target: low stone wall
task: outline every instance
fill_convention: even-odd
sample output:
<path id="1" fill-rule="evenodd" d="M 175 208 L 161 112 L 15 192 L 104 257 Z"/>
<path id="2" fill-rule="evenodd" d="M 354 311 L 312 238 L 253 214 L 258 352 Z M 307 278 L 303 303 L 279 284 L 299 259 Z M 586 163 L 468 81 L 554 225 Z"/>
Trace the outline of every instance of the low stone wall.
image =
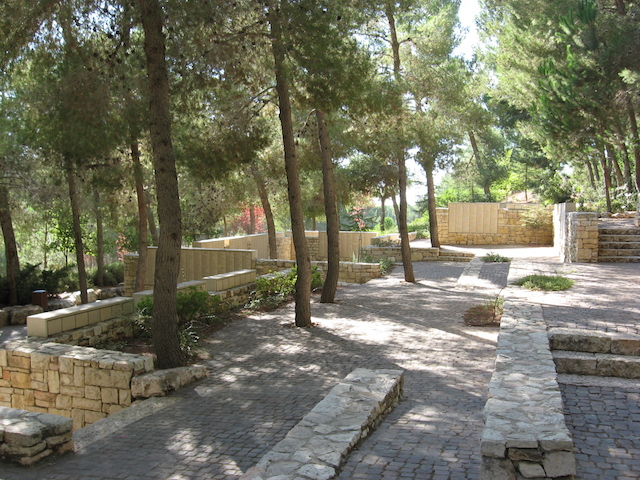
<path id="1" fill-rule="evenodd" d="M 591 263 L 598 263 L 598 245 L 599 241 L 598 222 L 598 214 L 589 212 L 572 212 L 567 214 L 566 226 L 567 231 L 565 236 L 567 244 L 559 250 L 566 255 L 562 260 L 568 263 L 578 262 Z"/>
<path id="2" fill-rule="evenodd" d="M 395 243 L 400 244 L 400 233 L 389 233 L 391 234 L 382 235 L 371 239 L 371 245 L 376 246 L 385 246 L 391 243 Z M 409 232 L 408 237 L 409 235 L 409 242 L 414 241 L 417 237 L 417 232 Z"/>
<path id="3" fill-rule="evenodd" d="M 119 341 L 133 336 L 134 331 L 132 319 L 128 316 L 111 319 L 85 327 L 51 336 L 47 338 L 47 342 L 52 342 L 70 345 L 90 347 L 94 347 L 109 341 Z"/>
<path id="4" fill-rule="evenodd" d="M 379 424 L 387 413 L 392 410 L 402 397 L 403 391 L 403 372 L 398 370 L 371 370 L 360 368 L 353 371 L 341 382 L 320 402 L 269 452 L 253 467 L 240 477 L 241 480 L 260 480 L 271 479 L 286 480 L 329 479 L 335 476 L 339 467 L 349 452 Z"/>
<path id="5" fill-rule="evenodd" d="M 339 281 L 347 283 L 352 283 L 363 284 L 375 278 L 381 278 L 380 263 L 368 263 L 340 262 Z M 258 276 L 273 272 L 281 271 L 293 268 L 297 263 L 293 260 L 279 260 L 259 259 L 256 263 L 256 268 Z M 328 266 L 328 262 L 324 261 L 312 261 L 310 265 L 317 267 L 321 273 L 324 280 Z"/>
<path id="6" fill-rule="evenodd" d="M 73 451 L 74 445 L 72 435 L 72 419 L 50 414 L 37 414 L 24 410 L 9 408 L 0 406 L 0 458 L 26 466 L 30 466 L 48 456 Z"/>
<path id="7" fill-rule="evenodd" d="M 481 480 L 532 478 L 539 480 L 559 479 L 571 479 L 576 473 L 576 465 L 573 450 L 573 440 L 566 426 L 563 411 L 563 404 L 541 307 L 537 305 L 516 302 L 509 300 L 505 303 L 497 347 L 495 368 L 490 382 L 487 402 L 484 411 L 485 423 L 481 443 L 482 464 Z"/>
<path id="8" fill-rule="evenodd" d="M 393 263 L 402 262 L 401 246 L 384 247 L 371 245 L 361 249 L 361 257 L 369 261 L 379 261 L 383 259 L 387 259 Z M 419 248 L 411 247 L 411 258 L 412 262 L 428 261 L 436 259 L 439 255 L 439 248 Z"/>
<path id="9" fill-rule="evenodd" d="M 0 353 L 0 405 L 40 413 L 49 413 L 72 418 L 73 426 L 76 430 L 129 406 L 132 402 L 131 389 L 131 380 L 133 376 L 153 370 L 153 357 L 54 343 L 46 343 L 27 341 L 17 341 L 5 344 Z"/>

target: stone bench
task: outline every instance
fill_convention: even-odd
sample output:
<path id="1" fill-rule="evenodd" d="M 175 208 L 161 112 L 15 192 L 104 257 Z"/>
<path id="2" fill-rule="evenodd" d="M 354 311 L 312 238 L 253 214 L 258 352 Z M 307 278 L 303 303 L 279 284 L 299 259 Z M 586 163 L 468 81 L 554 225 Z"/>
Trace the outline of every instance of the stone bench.
<path id="1" fill-rule="evenodd" d="M 243 269 L 241 270 L 233 271 L 214 275 L 205 277 L 202 278 L 206 283 L 206 289 L 210 292 L 219 292 L 255 282 L 256 278 L 256 269 Z"/>
<path id="2" fill-rule="evenodd" d="M 72 419 L 61 416 L 43 413 L 36 413 L 0 406 L 0 456 L 3 460 L 29 466 L 53 454 L 59 454 L 73 450 L 74 446 L 72 435 Z"/>
<path id="3" fill-rule="evenodd" d="M 507 300 L 505 304 L 497 347 L 495 368 L 489 386 L 488 399 L 484 411 L 485 424 L 481 441 L 482 467 L 481 465 L 481 480 L 534 478 L 540 480 L 573 478 L 576 472 L 572 438 L 566 426 L 563 411 L 563 403 L 543 318 L 541 306 Z"/>
<path id="4" fill-rule="evenodd" d="M 359 368 L 350 373 L 320 402 L 277 444 L 253 467 L 240 477 L 241 480 L 263 480 L 274 478 L 281 480 L 316 480 L 333 478 L 348 452 L 376 426 L 380 423 L 385 415 L 394 408 L 403 395 L 403 372 L 399 370 L 372 370 Z"/>
<path id="5" fill-rule="evenodd" d="M 35 337 L 48 337 L 79 328 L 99 323 L 113 318 L 132 313 L 134 309 L 134 301 L 130 298 L 122 297 L 113 298 L 47 312 L 27 316 L 27 335 Z"/>

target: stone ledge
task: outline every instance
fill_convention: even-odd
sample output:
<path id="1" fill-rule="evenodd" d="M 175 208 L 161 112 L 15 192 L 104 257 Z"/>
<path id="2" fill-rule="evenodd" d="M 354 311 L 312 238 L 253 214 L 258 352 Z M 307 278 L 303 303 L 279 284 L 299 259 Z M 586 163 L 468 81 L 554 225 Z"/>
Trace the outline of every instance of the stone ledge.
<path id="1" fill-rule="evenodd" d="M 640 356 L 640 336 L 580 329 L 551 328 L 548 333 L 551 350 L 557 350 L 608 354 L 636 356 Z"/>
<path id="2" fill-rule="evenodd" d="M 14 409 L 0 406 L 0 459 L 26 466 L 30 466 L 42 459 L 51 455 L 72 451 L 74 447 L 72 435 L 72 419 L 57 415 L 29 412 L 25 410 Z"/>
<path id="3" fill-rule="evenodd" d="M 134 398 L 146 398 L 164 396 L 171 392 L 200 379 L 204 378 L 207 374 L 206 367 L 194 365 L 193 366 L 154 371 L 144 374 L 136 376 L 131 379 L 131 393 Z"/>
<path id="4" fill-rule="evenodd" d="M 327 480 L 335 476 L 339 467 L 348 453 L 360 440 L 364 438 L 401 399 L 403 391 L 403 372 L 399 370 L 373 370 L 358 368 L 346 377 L 320 402 L 269 452 L 253 467 L 240 477 L 241 480 Z"/>
<path id="5" fill-rule="evenodd" d="M 489 385 L 488 400 L 484 410 L 485 423 L 481 443 L 482 464 L 481 469 L 481 480 L 526 478 L 547 479 L 571 478 L 576 472 L 572 438 L 565 424 L 562 399 L 540 305 L 527 304 L 509 300 L 505 303 L 496 355 L 496 365 Z"/>

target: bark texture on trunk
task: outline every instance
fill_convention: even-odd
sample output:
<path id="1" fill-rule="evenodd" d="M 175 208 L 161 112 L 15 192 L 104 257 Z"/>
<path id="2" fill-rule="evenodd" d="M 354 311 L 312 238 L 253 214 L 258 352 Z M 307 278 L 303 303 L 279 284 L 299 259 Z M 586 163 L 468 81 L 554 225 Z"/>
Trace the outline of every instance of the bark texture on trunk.
<path id="1" fill-rule="evenodd" d="M 429 225 L 431 242 L 432 247 L 440 247 L 440 245 L 438 230 L 436 208 L 435 186 L 433 174 L 434 167 L 433 162 L 429 162 L 426 169 L 427 184 L 428 192 L 427 191 L 428 199 Z"/>
<path id="2" fill-rule="evenodd" d="M 95 189 L 94 195 L 96 214 L 96 230 L 97 252 L 96 260 L 97 266 L 97 277 L 96 282 L 97 286 L 104 287 L 104 231 L 102 210 L 100 202 L 100 194 L 97 188 Z"/>
<path id="3" fill-rule="evenodd" d="M 311 327 L 311 310 L 310 306 L 311 286 L 311 270 L 308 247 L 306 242 L 301 190 L 298 171 L 298 162 L 296 151 L 288 78 L 286 64 L 286 48 L 283 42 L 282 9 L 278 7 L 278 2 L 268 2 L 268 19 L 270 26 L 271 45 L 274 62 L 276 81 L 276 87 L 279 103 L 279 116 L 282 129 L 285 163 L 288 186 L 288 193 L 293 241 L 296 252 L 297 272 L 295 299 L 295 325 L 299 327 Z"/>
<path id="4" fill-rule="evenodd" d="M 326 277 L 323 287 L 320 303 L 333 303 L 335 299 L 335 295 L 339 277 L 340 262 L 339 235 L 339 221 L 333 163 L 333 158 L 328 129 L 326 123 L 326 114 L 322 109 L 316 108 L 316 118 L 318 126 L 318 136 L 322 161 L 324 200 L 325 213 L 327 224 L 328 266 Z"/>
<path id="5" fill-rule="evenodd" d="M 130 146 L 131 154 L 134 170 L 134 177 L 137 200 L 138 214 L 138 234 L 139 238 L 138 255 L 138 260 L 134 290 L 136 292 L 145 290 L 145 284 L 148 260 L 148 250 L 147 205 L 144 186 L 144 179 L 140 157 L 139 145 L 137 141 L 132 139 Z"/>
<path id="6" fill-rule="evenodd" d="M 20 270 L 18 252 L 13 225 L 10 202 L 10 194 L 6 185 L 0 184 L 0 225 L 2 229 L 6 261 L 6 273 L 9 290 L 9 305 L 16 305 L 18 302 L 17 287 L 17 278 Z"/>
<path id="7" fill-rule="evenodd" d="M 160 233 L 155 270 L 153 303 L 152 335 L 157 357 L 158 368 L 162 369 L 183 366 L 186 360 L 180 348 L 178 333 L 177 300 L 177 282 L 180 265 L 181 243 L 181 215 L 176 167 L 171 137 L 171 122 L 169 102 L 169 87 L 165 51 L 165 41 L 162 29 L 164 14 L 158 0 L 139 0 L 145 37 L 144 41 L 150 97 L 149 105 L 150 113 L 150 133 L 157 192 Z"/>
<path id="8" fill-rule="evenodd" d="M 253 166 L 252 169 L 252 174 L 256 183 L 262 207 L 264 211 L 267 228 L 269 252 L 269 257 L 272 259 L 276 259 L 278 255 L 277 252 L 277 242 L 274 218 L 265 182 L 257 167 Z"/>
<path id="9" fill-rule="evenodd" d="M 72 212 L 72 216 L 76 257 L 78 273 L 80 295 L 82 304 L 88 303 L 87 288 L 87 280 L 86 269 L 84 259 L 84 249 L 80 216 L 80 209 L 77 191 L 74 165 L 70 158 L 65 159 L 65 166 L 67 177 L 68 188 Z"/>

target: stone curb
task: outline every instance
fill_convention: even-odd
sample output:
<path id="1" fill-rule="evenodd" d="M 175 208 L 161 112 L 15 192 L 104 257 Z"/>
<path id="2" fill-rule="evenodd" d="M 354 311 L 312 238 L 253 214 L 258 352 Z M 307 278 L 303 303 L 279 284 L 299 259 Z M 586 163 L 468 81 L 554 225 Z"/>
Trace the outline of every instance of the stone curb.
<path id="1" fill-rule="evenodd" d="M 240 480 L 327 480 L 334 477 L 349 451 L 375 427 L 389 411 L 393 409 L 402 397 L 403 389 L 403 372 L 399 370 L 373 370 L 357 368 L 346 377 L 320 402 L 269 452 L 253 467 L 240 477 Z"/>

